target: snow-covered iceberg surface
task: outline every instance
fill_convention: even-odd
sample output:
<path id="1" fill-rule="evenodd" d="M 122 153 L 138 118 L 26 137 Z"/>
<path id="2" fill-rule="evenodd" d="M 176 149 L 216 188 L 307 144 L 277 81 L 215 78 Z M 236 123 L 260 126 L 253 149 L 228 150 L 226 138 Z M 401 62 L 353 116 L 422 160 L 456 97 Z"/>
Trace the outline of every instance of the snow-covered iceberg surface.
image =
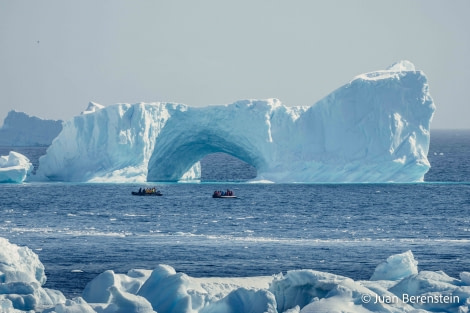
<path id="1" fill-rule="evenodd" d="M 225 152 L 250 164 L 257 169 L 257 180 L 283 182 L 405 182 L 422 181 L 430 166 L 427 158 L 430 136 L 429 129 L 435 106 L 429 93 L 427 80 L 424 74 L 407 61 L 403 61 L 385 70 L 360 75 L 310 107 L 286 107 L 276 99 L 260 100 L 243 100 L 231 104 L 198 108 L 169 103 L 118 104 L 97 110 L 93 113 L 79 116 L 65 123 L 63 130 L 40 160 L 39 174 L 52 180 L 79 181 L 177 181 L 185 176 L 194 179 L 200 172 L 198 161 L 206 155 L 215 152 Z"/>
<path id="2" fill-rule="evenodd" d="M 136 313 L 226 313 L 245 312 L 258 313 L 359 312 L 468 312 L 470 304 L 470 273 L 462 272 L 459 279 L 449 277 L 443 272 L 418 271 L 416 262 L 411 251 L 392 256 L 376 268 L 374 275 L 376 280 L 364 281 L 355 281 L 351 278 L 313 270 L 294 270 L 270 276 L 229 278 L 225 277 L 195 278 L 175 271 L 170 265 L 158 265 L 154 270 L 134 269 L 125 274 L 118 274 L 111 270 L 105 271 L 87 284 L 80 298 L 66 299 L 61 292 L 42 287 L 45 282 L 44 267 L 35 253 L 26 247 L 19 247 L 0 237 L 0 312 L 5 313 L 16 313 L 31 310 L 38 312 L 74 312 L 97 313 L 115 312 Z"/>
<path id="3" fill-rule="evenodd" d="M 62 120 L 46 120 L 38 118 L 39 117 L 30 116 L 22 112 L 10 111 L 4 121 L 3 125 L 0 129 L 0 146 L 46 146 L 50 145 L 55 137 L 59 134 L 62 129 Z"/>
<path id="4" fill-rule="evenodd" d="M 12 151 L 11 150 L 8 156 L 0 156 L 0 183 L 21 183 L 26 179 L 27 175 L 31 173 L 33 169 L 33 165 L 27 157 L 19 153 Z"/>
<path id="5" fill-rule="evenodd" d="M 89 102 L 87 109 L 81 112 L 82 115 L 87 114 L 93 113 L 104 108 L 104 106 L 94 102 Z"/>

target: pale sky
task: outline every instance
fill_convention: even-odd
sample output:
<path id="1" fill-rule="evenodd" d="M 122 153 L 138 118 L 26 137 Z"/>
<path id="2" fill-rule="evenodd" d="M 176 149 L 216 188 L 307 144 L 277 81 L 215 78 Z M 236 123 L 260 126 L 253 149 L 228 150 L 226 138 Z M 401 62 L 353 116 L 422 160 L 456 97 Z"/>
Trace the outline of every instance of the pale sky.
<path id="1" fill-rule="evenodd" d="M 163 1 L 97 0 L 0 0 L 0 126 L 8 111 L 13 109 L 46 119 L 69 119 L 84 110 L 90 101 L 104 104 L 167 101 L 196 106 L 231 103 L 241 99 L 279 98 L 287 106 L 312 105 L 359 74 L 386 68 L 398 60 L 409 60 L 427 75 L 431 93 L 437 108 L 431 128 L 470 128 L 470 106 L 466 95 L 470 81 L 470 1 L 466 0 L 365 0 L 282 1 L 278 0 L 199 0 Z"/>

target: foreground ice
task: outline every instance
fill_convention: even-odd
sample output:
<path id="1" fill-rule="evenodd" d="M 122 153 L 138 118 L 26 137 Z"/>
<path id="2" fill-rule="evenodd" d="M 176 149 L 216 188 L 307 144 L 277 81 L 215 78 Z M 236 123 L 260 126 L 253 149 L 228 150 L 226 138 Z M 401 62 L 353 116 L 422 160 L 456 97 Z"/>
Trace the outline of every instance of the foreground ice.
<path id="1" fill-rule="evenodd" d="M 459 279 L 449 277 L 443 272 L 418 271 L 417 262 L 410 251 L 390 257 L 377 267 L 371 281 L 356 281 L 347 277 L 311 270 L 294 270 L 272 276 L 229 278 L 195 278 L 175 271 L 170 265 L 160 265 L 152 270 L 133 269 L 126 274 L 118 274 L 109 269 L 88 283 L 81 297 L 67 300 L 60 291 L 52 290 L 42 287 L 46 281 L 43 266 L 36 254 L 26 247 L 19 247 L 0 237 L 0 312 L 5 313 L 22 312 L 32 310 L 36 312 L 79 313 L 108 313 L 112 312 L 133 313 L 240 313 L 261 313 L 358 312 L 469 312 L 470 302 L 470 272 L 462 272 Z"/>
<path id="2" fill-rule="evenodd" d="M 45 179 L 67 181 L 177 181 L 181 179 L 197 179 L 200 175 L 199 160 L 210 153 L 224 152 L 250 164 L 257 169 L 257 181 L 286 182 L 405 182 L 422 181 L 430 166 L 427 158 L 430 136 L 430 123 L 435 107 L 429 92 L 426 76 L 407 61 L 403 61 L 385 70 L 360 75 L 310 107 L 286 107 L 276 99 L 260 100 L 242 100 L 232 104 L 197 108 L 171 103 L 118 104 L 106 107 L 92 104 L 86 113 L 66 122 L 62 131 L 41 159 L 38 173 Z"/>
<path id="3" fill-rule="evenodd" d="M 28 174 L 30 174 L 33 169 L 33 165 L 27 157 L 19 153 L 12 151 L 11 150 L 8 156 L 0 156 L 0 183 L 19 183 L 23 182 L 26 178 Z"/>

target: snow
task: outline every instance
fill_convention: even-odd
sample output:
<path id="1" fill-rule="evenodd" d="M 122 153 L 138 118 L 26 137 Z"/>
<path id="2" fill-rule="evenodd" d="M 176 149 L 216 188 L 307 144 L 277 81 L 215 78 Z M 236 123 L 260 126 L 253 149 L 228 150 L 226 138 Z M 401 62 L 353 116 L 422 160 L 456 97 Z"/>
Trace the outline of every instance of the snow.
<path id="1" fill-rule="evenodd" d="M 392 71 L 416 71 L 414 64 L 413 65 L 410 61 L 404 60 L 399 62 L 398 62 L 391 65 L 387 70 Z"/>
<path id="2" fill-rule="evenodd" d="M 81 112 L 82 115 L 87 114 L 93 113 L 104 108 L 104 106 L 99 104 L 95 102 L 90 102 L 86 110 Z"/>
<path id="3" fill-rule="evenodd" d="M 12 151 L 11 150 L 8 156 L 0 156 L 0 183 L 19 183 L 23 182 L 33 169 L 33 165 L 27 157 L 19 153 Z"/>
<path id="4" fill-rule="evenodd" d="M 0 129 L 0 146 L 46 146 L 50 145 L 55 137 L 59 134 L 62 129 L 62 121 L 50 120 L 44 120 L 37 117 L 33 117 L 21 112 L 10 111 L 4 121 L 3 125 Z"/>
<path id="5" fill-rule="evenodd" d="M 286 107 L 278 99 L 256 100 L 243 100 L 230 104 L 196 108 L 174 103 L 160 103 L 117 104 L 105 107 L 92 103 L 84 114 L 75 117 L 64 124 L 63 130 L 40 160 L 38 174 L 41 179 L 65 181 L 124 182 L 197 180 L 200 176 L 199 160 L 208 154 L 218 152 L 228 153 L 254 166 L 258 172 L 255 181 L 286 182 L 411 182 L 422 181 L 430 166 L 427 158 L 430 136 L 430 124 L 435 108 L 425 75 L 409 61 L 401 61 L 387 69 L 360 75 L 310 107 Z"/>
<path id="6" fill-rule="evenodd" d="M 290 271 L 269 276 L 251 277 L 224 277 L 196 278 L 177 272 L 170 265 L 158 265 L 154 270 L 134 269 L 125 274 L 117 274 L 111 270 L 105 271 L 88 283 L 81 297 L 66 299 L 60 291 L 43 288 L 46 279 L 44 268 L 37 255 L 27 247 L 20 247 L 11 243 L 6 239 L 0 237 L 0 312 L 5 313 L 16 313 L 32 310 L 45 313 L 60 312 L 104 313 L 108 312 L 143 313 L 167 313 L 171 312 L 186 313 L 228 313 L 232 312 L 261 313 L 357 312 L 468 312 L 470 304 L 470 295 L 469 272 L 462 272 L 459 279 L 450 277 L 441 271 L 413 271 L 418 266 L 411 251 L 391 256 L 384 263 L 379 265 L 375 271 L 381 280 L 358 281 L 339 275 L 307 269 Z M 397 272 L 403 277 L 397 279 Z"/>

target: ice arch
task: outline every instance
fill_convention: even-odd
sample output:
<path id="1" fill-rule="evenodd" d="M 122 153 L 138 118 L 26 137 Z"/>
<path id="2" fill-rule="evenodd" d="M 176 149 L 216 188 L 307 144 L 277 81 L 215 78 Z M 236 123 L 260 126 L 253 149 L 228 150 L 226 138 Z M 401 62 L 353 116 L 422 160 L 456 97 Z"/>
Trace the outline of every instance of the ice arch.
<path id="1" fill-rule="evenodd" d="M 233 156 L 257 168 L 264 162 L 259 156 L 254 155 L 245 147 L 240 146 L 235 142 L 222 137 L 209 131 L 202 130 L 188 137 L 180 136 L 180 140 L 164 148 L 158 147 L 158 153 L 155 153 L 150 161 L 149 166 L 148 181 L 177 181 L 197 162 L 207 155 L 218 152 L 223 152 Z"/>
<path id="2" fill-rule="evenodd" d="M 265 169 L 268 163 L 266 151 L 270 149 L 270 126 L 265 112 L 272 107 L 271 101 L 240 101 L 221 110 L 220 106 L 215 106 L 203 108 L 189 108 L 185 111 L 176 112 L 174 117 L 169 120 L 159 135 L 152 155 L 149 161 L 147 181 L 177 181 L 196 163 L 208 154 L 219 152 L 227 153 L 251 165 L 259 171 Z M 247 134 L 246 129 L 247 122 L 258 129 Z"/>
<path id="3" fill-rule="evenodd" d="M 435 108 L 426 78 L 422 72 L 416 71 L 411 63 L 403 61 L 388 69 L 360 75 L 310 107 L 286 107 L 276 99 L 258 100 L 243 100 L 231 104 L 198 108 L 172 103 L 162 103 L 118 104 L 97 110 L 93 113 L 78 116 L 65 123 L 62 132 L 55 138 L 46 155 L 40 158 L 37 179 L 102 182 L 163 181 L 177 181 L 196 162 L 206 155 L 215 152 L 225 152 L 255 167 L 257 171 L 256 181 L 289 182 L 408 182 L 421 181 L 430 166 L 427 156 L 430 136 L 430 124 Z"/>

